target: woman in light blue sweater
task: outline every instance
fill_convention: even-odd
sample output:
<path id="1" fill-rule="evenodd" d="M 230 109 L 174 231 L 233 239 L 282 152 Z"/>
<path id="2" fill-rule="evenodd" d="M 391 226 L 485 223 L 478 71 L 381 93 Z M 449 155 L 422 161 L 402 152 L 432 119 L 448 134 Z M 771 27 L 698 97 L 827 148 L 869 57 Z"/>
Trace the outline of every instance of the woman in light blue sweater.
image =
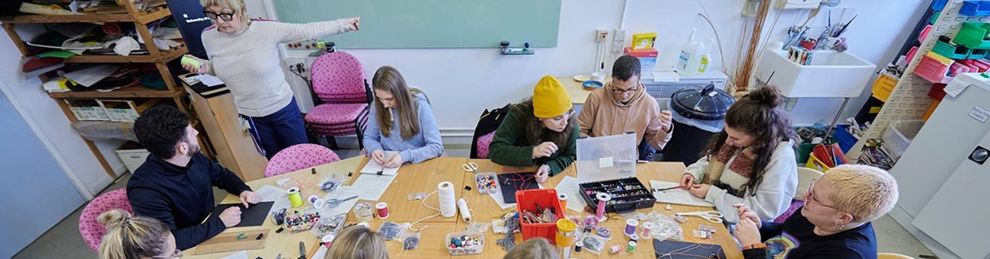
<path id="1" fill-rule="evenodd" d="M 407 162 L 418 163 L 440 156 L 444 150 L 437 125 L 428 100 L 424 93 L 414 88 L 410 89 L 401 75 L 394 67 L 384 66 L 377 70 L 373 78 L 373 88 L 376 100 L 373 105 L 368 119 L 369 123 L 365 130 L 363 139 L 367 153 L 374 161 L 388 168 L 393 168 Z"/>

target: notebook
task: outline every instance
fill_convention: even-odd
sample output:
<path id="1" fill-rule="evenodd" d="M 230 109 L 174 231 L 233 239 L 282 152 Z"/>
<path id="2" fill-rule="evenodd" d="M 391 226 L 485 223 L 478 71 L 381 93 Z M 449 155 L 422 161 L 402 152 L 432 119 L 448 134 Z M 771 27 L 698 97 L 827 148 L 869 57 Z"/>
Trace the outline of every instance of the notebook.
<path id="1" fill-rule="evenodd" d="M 712 258 L 719 259 L 726 258 L 725 253 L 720 245 L 695 243 L 667 240 L 662 241 L 654 240 L 653 243 L 656 259 L 663 259 L 688 258 Z"/>
<path id="2" fill-rule="evenodd" d="M 270 210 L 274 203 L 273 201 L 267 201 L 265 202 L 261 202 L 257 204 L 252 204 L 249 208 L 245 209 L 241 203 L 220 204 L 214 207 L 213 211 L 211 213 L 210 217 L 217 217 L 227 208 L 236 206 L 241 208 L 241 223 L 232 227 L 240 227 L 261 226 L 264 222 L 268 215 Z"/>
<path id="3" fill-rule="evenodd" d="M 515 195 L 516 191 L 532 189 L 538 189 L 540 188 L 535 179 L 535 173 L 505 173 L 497 175 L 499 183 L 501 189 L 503 200 L 506 204 L 516 204 L 516 197 Z"/>
<path id="4" fill-rule="evenodd" d="M 660 191 L 652 191 L 657 203 L 666 203 L 683 205 L 707 207 L 714 207 L 714 205 L 702 199 L 698 198 L 686 190 L 678 188 Z M 673 187 L 679 186 L 679 183 L 664 181 L 650 180 L 651 190 L 663 189 Z"/>

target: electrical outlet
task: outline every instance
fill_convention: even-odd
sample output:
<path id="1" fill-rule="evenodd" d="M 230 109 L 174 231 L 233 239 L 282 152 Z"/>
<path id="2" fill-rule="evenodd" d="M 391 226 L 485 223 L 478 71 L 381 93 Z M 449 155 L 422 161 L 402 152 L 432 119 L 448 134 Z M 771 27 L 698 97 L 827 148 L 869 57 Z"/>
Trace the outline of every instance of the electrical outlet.
<path id="1" fill-rule="evenodd" d="M 609 30 L 603 29 L 597 29 L 595 32 L 595 41 L 598 42 L 603 42 L 607 40 L 610 34 Z"/>
<path id="2" fill-rule="evenodd" d="M 782 9 L 786 10 L 795 9 L 815 9 L 821 4 L 822 0 L 777 0 L 777 9 Z"/>

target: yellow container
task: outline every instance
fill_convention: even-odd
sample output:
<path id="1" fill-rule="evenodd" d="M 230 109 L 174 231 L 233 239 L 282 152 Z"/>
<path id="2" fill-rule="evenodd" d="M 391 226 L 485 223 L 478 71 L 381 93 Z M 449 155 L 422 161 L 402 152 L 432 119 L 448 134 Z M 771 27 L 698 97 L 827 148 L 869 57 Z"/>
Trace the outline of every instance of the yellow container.
<path id="1" fill-rule="evenodd" d="M 822 162 L 813 155 L 810 155 L 805 167 L 808 168 L 814 169 L 823 172 L 829 171 L 827 170 L 831 169 L 823 162 Z"/>
<path id="2" fill-rule="evenodd" d="M 576 233 L 577 224 L 569 219 L 559 219 L 556 223 L 557 228 L 556 237 L 556 245 L 559 247 L 567 247 L 573 244 Z"/>
<path id="3" fill-rule="evenodd" d="M 653 48 L 657 37 L 657 33 L 638 33 L 632 35 L 632 42 L 631 49 L 633 50 L 648 49 Z"/>
<path id="4" fill-rule="evenodd" d="M 872 96 L 882 101 L 886 102 L 893 90 L 897 86 L 898 79 L 889 75 L 880 75 L 874 82 L 872 88 Z"/>

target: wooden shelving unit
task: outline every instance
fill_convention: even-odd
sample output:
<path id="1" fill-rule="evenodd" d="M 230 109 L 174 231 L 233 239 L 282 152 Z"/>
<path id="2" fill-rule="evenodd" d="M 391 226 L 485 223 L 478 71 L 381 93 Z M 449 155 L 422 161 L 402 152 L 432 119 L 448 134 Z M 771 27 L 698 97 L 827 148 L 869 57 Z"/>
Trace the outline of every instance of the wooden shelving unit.
<path id="1" fill-rule="evenodd" d="M 81 92 L 57 92 L 48 94 L 62 110 L 71 123 L 78 121 L 67 104 L 63 99 L 103 99 L 134 100 L 137 104 L 136 109 L 139 113 L 157 104 L 170 102 L 189 114 L 196 114 L 190 110 L 190 106 L 185 99 L 186 91 L 176 83 L 166 64 L 188 52 L 185 45 L 167 50 L 160 50 L 152 40 L 144 43 L 149 54 L 124 56 L 114 55 L 96 55 L 88 54 L 78 55 L 67 59 L 66 63 L 114 63 L 118 64 L 135 63 L 154 64 L 161 76 L 167 88 L 166 90 L 156 90 L 137 85 L 127 87 L 108 92 L 89 91 Z M 82 23 L 133 23 L 139 35 L 145 39 L 151 39 L 152 35 L 147 26 L 151 23 L 171 16 L 170 10 L 165 6 L 146 11 L 137 9 L 131 1 L 123 1 L 123 6 L 106 8 L 97 12 L 72 15 L 23 15 L 0 18 L 0 22 L 7 33 L 24 56 L 32 55 L 29 48 L 15 30 L 15 26 L 19 24 Z M 109 176 L 116 177 L 113 169 L 93 142 L 84 138 L 85 142 L 96 157 Z M 206 143 L 204 135 L 200 135 L 200 143 Z M 198 121 L 194 118 L 193 125 L 199 125 Z M 45 76 L 41 76 L 42 81 L 48 80 Z"/>

